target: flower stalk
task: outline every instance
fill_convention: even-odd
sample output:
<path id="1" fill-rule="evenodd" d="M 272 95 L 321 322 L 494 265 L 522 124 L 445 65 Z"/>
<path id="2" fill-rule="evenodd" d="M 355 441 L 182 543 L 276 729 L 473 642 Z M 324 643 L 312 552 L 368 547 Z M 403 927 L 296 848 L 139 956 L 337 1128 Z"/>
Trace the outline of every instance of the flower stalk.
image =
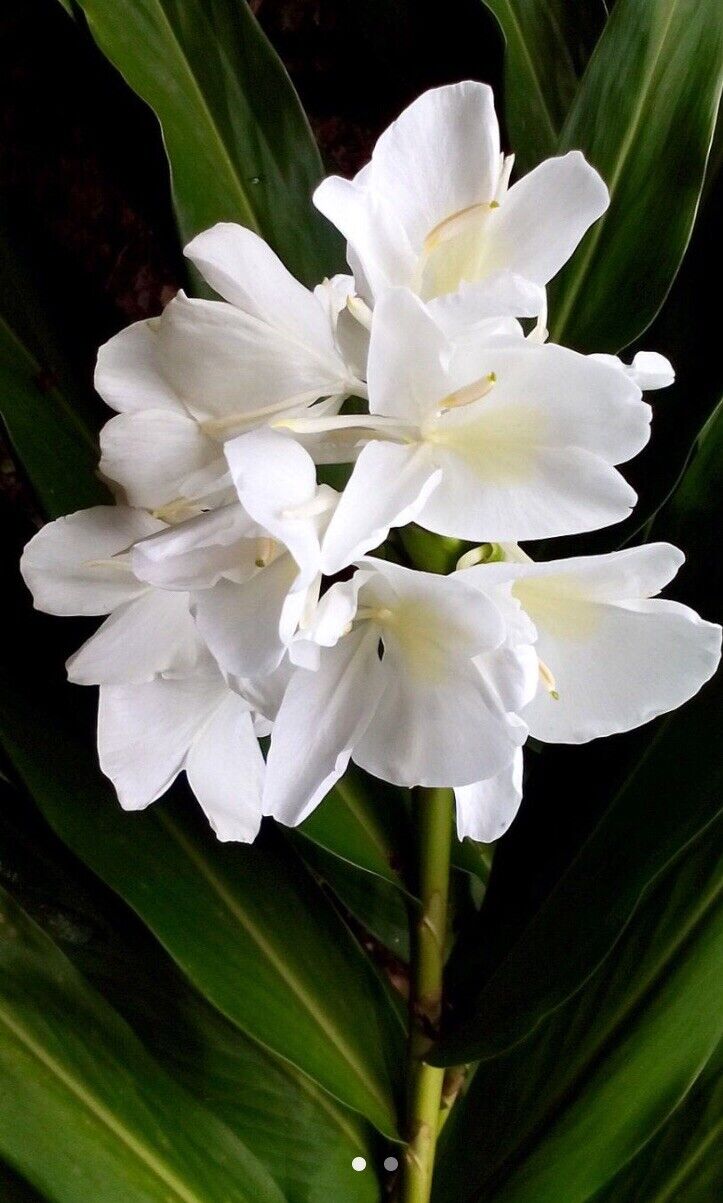
<path id="1" fill-rule="evenodd" d="M 417 791 L 418 867 L 421 906 L 413 934 L 410 1001 L 410 1033 L 408 1079 L 408 1141 L 402 1185 L 402 1203 L 427 1203 L 430 1199 L 445 1070 L 426 1064 L 425 1058 L 438 1033 L 443 1003 L 443 974 L 445 953 L 453 812 L 453 792 L 445 789 L 421 789 Z"/>

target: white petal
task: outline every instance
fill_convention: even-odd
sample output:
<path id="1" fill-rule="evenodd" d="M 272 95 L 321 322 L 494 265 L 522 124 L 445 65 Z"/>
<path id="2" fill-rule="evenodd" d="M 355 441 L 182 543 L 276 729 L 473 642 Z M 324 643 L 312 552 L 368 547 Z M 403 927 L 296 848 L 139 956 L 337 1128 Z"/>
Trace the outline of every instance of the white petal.
<path id="1" fill-rule="evenodd" d="M 423 302 L 407 289 L 386 289 L 375 307 L 373 320 L 368 363 L 369 408 L 371 413 L 385 415 L 418 424 L 437 408 L 446 394 L 451 391 L 446 366 L 449 350 L 449 340 L 434 320 Z"/>
<path id="2" fill-rule="evenodd" d="M 59 519 L 43 527 L 26 545 L 20 564 L 23 579 L 33 594 L 36 608 L 52 614 L 93 616 L 107 613 L 145 591 L 145 586 L 133 574 L 128 557 L 123 555 L 138 540 L 164 528 L 163 524 L 142 511 L 122 506 L 97 506 Z"/>
<path id="3" fill-rule="evenodd" d="M 280 411 L 283 407 L 310 402 L 319 397 L 342 391 L 347 381 L 346 370 L 333 345 L 325 351 L 276 327 L 272 327 L 227 303 L 190 299 L 179 293 L 162 314 L 159 332 L 159 355 L 163 370 L 192 414 L 201 420 L 220 419 L 229 421 L 229 434 L 237 433 L 253 412 L 265 409 Z"/>
<path id="4" fill-rule="evenodd" d="M 318 570 L 319 542 L 316 522 L 303 512 L 316 499 L 317 491 L 315 466 L 310 454 L 291 437 L 278 431 L 263 428 L 231 440 L 224 449 L 239 499 L 246 510 L 259 525 L 287 546 L 302 572 L 305 583 Z"/>
<path id="5" fill-rule="evenodd" d="M 121 331 L 99 349 L 94 381 L 96 390 L 109 406 L 119 412 L 129 412 L 147 409 L 161 409 L 183 412 L 183 405 L 170 383 L 162 373 L 158 359 L 158 317 L 135 323 Z"/>
<path id="6" fill-rule="evenodd" d="M 435 462 L 443 468 L 443 478 L 415 520 L 432 532 L 476 542 L 485 540 L 499 542 L 542 538 L 593 530 L 621 521 L 629 515 L 638 497 L 615 469 L 590 452 L 572 448 L 515 446 L 494 448 L 494 454 L 482 455 L 482 443 L 466 437 L 460 426 L 454 452 L 443 457 L 438 448 Z"/>
<path id="7" fill-rule="evenodd" d="M 693 610 L 672 601 L 654 599 L 616 604 L 559 599 L 552 622 L 535 617 L 539 633 L 537 651 L 554 677 L 557 700 L 542 689 L 523 713 L 533 735 L 547 742 L 577 743 L 631 729 L 677 707 L 694 695 L 715 671 L 720 659 L 721 628 L 702 620 Z"/>
<path id="8" fill-rule="evenodd" d="M 659 353 L 640 351 L 635 356 L 629 369 L 633 379 L 643 391 L 652 391 L 672 385 L 675 379 L 675 372 L 669 360 Z"/>
<path id="9" fill-rule="evenodd" d="M 457 290 L 438 297 L 428 302 L 428 311 L 448 337 L 469 329 L 481 321 L 501 316 L 518 317 L 537 317 L 545 307 L 545 289 L 522 276 L 508 271 L 494 271 L 482 280 L 471 283 L 464 280 Z"/>
<path id="10" fill-rule="evenodd" d="M 212 587 L 221 576 L 242 570 L 249 574 L 254 570 L 255 540 L 259 532 L 257 526 L 237 503 L 199 516 L 145 540 L 134 547 L 132 555 L 133 568 L 139 578 L 159 588 L 187 590 Z"/>
<path id="11" fill-rule="evenodd" d="M 148 683 L 129 685 L 102 685 L 100 691 L 98 725 L 98 748 L 101 768 L 114 784 L 122 807 L 128 810 L 143 809 L 165 792 L 183 767 L 190 745 L 225 696 L 227 688 L 218 672 L 197 673 L 185 678 L 158 678 Z"/>
<path id="12" fill-rule="evenodd" d="M 502 770 L 526 735 L 509 721 L 472 663 L 454 657 L 445 666 L 438 661 L 436 675 L 410 672 L 408 656 L 390 640 L 385 640 L 385 653 L 381 665 L 384 682 L 384 691 L 376 706 L 373 718 L 352 753 L 355 763 L 381 779 L 403 786 L 455 786 L 467 784 Z"/>
<path id="13" fill-rule="evenodd" d="M 332 326 L 312 292 L 296 281 L 265 241 L 252 231 L 236 223 L 221 222 L 196 236 L 186 247 L 184 253 L 195 265 L 207 281 L 225 300 L 268 325 L 285 332 L 291 337 L 328 354 L 333 354 Z"/>
<path id="14" fill-rule="evenodd" d="M 217 460 L 219 455 L 219 446 L 202 433 L 197 422 L 182 412 L 150 409 L 146 411 L 121 414 L 107 422 L 100 434 L 101 452 L 100 471 L 106 477 L 122 485 L 129 505 L 157 510 L 182 495 L 184 483 L 189 477 Z"/>
<path id="15" fill-rule="evenodd" d="M 522 798 L 523 752 L 518 748 L 509 766 L 495 776 L 471 785 L 455 788 L 457 828 L 459 840 L 467 837 L 480 842 L 489 843 L 501 837 L 510 826 L 519 808 Z"/>
<path id="16" fill-rule="evenodd" d="M 230 690 L 227 696 L 191 745 L 186 762 L 186 772 L 190 786 L 217 837 L 223 841 L 253 842 L 258 832 L 261 821 L 261 797 L 265 765 L 247 704 Z"/>
<path id="17" fill-rule="evenodd" d="M 299 668 L 294 672 L 275 721 L 268 758 L 263 810 L 287 825 L 298 825 L 317 806 L 346 769 L 354 746 L 368 724 L 382 685 L 377 651 L 378 635 L 367 623 L 324 653 L 317 672 Z"/>
<path id="18" fill-rule="evenodd" d="M 544 285 L 555 275 L 570 257 L 586 231 L 608 209 L 609 197 L 604 181 L 578 150 L 563 156 L 546 160 L 512 186 L 499 207 L 490 216 L 487 232 L 489 251 L 486 259 L 488 270 L 505 268 L 520 273 L 532 281 Z"/>
<path id="19" fill-rule="evenodd" d="M 199 655 L 199 640 L 190 614 L 188 595 L 149 588 L 145 593 L 115 611 L 66 664 L 70 681 L 85 685 L 150 681 L 158 673 L 170 672 L 182 674 L 191 671 L 196 665 Z"/>
<path id="20" fill-rule="evenodd" d="M 399 218 L 412 245 L 419 250 L 424 240 L 438 224 L 458 212 L 478 203 L 490 203 L 494 198 L 498 180 L 500 156 L 499 133 L 492 90 L 486 85 L 470 80 L 429 90 L 416 99 L 380 137 L 373 152 L 367 187 L 383 197 Z"/>
<path id="21" fill-rule="evenodd" d="M 284 604 L 297 576 L 297 567 L 290 555 L 283 555 L 242 583 L 220 580 L 214 587 L 194 594 L 193 607 L 199 633 L 223 671 L 242 677 L 262 676 L 271 672 L 281 661 L 285 648 L 280 635 L 280 624 Z"/>
<path id="22" fill-rule="evenodd" d="M 355 276 L 357 291 L 371 302 L 374 296 L 390 285 L 411 285 L 415 274 L 417 258 L 400 218 L 394 211 L 393 206 L 358 182 L 332 176 L 324 180 L 315 191 L 313 201 L 318 210 L 334 224 L 347 240 L 347 258 Z"/>
<path id="23" fill-rule="evenodd" d="M 574 601 L 635 601 L 658 594 L 675 576 L 684 561 L 684 555 L 678 548 L 666 543 L 650 543 L 601 555 L 582 556 L 536 563 L 488 565 L 492 572 L 488 579 L 495 575 L 500 579 L 516 579 L 515 593 L 535 622 L 536 613 L 543 617 L 556 606 L 559 596 Z"/>
<path id="24" fill-rule="evenodd" d="M 334 574 L 380 544 L 386 537 L 390 528 L 405 525 L 417 516 L 440 481 L 441 473 L 435 466 L 425 448 L 384 442 L 371 442 L 363 448 L 323 538 L 322 551 L 322 570 L 329 575 Z"/>

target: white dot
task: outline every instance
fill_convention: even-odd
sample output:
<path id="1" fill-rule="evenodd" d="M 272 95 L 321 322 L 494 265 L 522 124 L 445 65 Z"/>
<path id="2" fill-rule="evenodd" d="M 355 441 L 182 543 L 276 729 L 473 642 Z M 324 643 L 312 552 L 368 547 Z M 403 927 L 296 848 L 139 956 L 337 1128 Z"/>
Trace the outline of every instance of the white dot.
<path id="1" fill-rule="evenodd" d="M 393 1156 L 387 1156 L 384 1161 L 384 1169 L 390 1172 L 397 1170 L 399 1163 L 397 1158 Z"/>
<path id="2" fill-rule="evenodd" d="M 352 1160 L 352 1166 L 353 1170 L 357 1172 L 361 1172 L 365 1170 L 367 1163 L 364 1157 L 358 1156 Z"/>

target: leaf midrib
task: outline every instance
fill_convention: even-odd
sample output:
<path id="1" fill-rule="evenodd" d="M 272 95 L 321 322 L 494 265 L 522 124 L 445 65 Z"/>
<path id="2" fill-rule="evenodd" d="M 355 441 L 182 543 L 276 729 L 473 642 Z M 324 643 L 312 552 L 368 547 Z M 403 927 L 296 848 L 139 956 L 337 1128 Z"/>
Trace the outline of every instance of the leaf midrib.
<path id="1" fill-rule="evenodd" d="M 650 87 L 659 67 L 664 45 L 667 39 L 677 7 L 677 0 L 671 0 L 668 16 L 664 23 L 658 44 L 650 59 L 649 67 L 644 76 L 644 82 L 639 90 L 628 132 L 621 142 L 616 162 L 607 183 L 612 205 L 619 180 L 637 135 Z M 555 340 L 559 341 L 581 288 L 588 266 L 606 227 L 607 214 L 591 230 L 587 242 L 577 260 L 575 273 L 570 282 L 555 323 Z"/>
<path id="2" fill-rule="evenodd" d="M 503 0 L 511 22 L 514 27 L 517 39 L 521 47 L 529 68 L 529 72 L 541 102 L 541 107 L 549 132 L 551 141 L 555 143 L 559 132 L 553 121 L 541 82 L 535 70 L 534 60 L 525 40 L 521 26 L 510 0 Z"/>
<path id="3" fill-rule="evenodd" d="M 185 1203 L 208 1203 L 204 1199 L 188 1190 L 180 1180 L 140 1141 L 92 1094 L 87 1091 L 63 1066 L 34 1040 L 31 1034 L 0 1007 L 0 1020 L 10 1032 L 42 1066 L 57 1078 L 71 1095 L 133 1153 L 136 1158 L 173 1192 L 177 1199 Z"/>
<path id="4" fill-rule="evenodd" d="M 155 7 L 174 47 L 197 100 L 201 112 L 205 118 L 214 140 L 217 145 L 233 186 L 240 200 L 248 227 L 258 234 L 262 233 L 258 220 L 247 195 L 242 186 L 220 130 L 207 103 L 190 62 L 160 0 L 156 0 Z M 100 45 L 104 40 L 102 31 L 98 31 L 95 23 Z M 93 19 L 89 18 L 90 24 L 94 24 Z"/>
<path id="5" fill-rule="evenodd" d="M 343 1036 L 324 1014 L 323 1009 L 289 969 L 285 962 L 233 896 L 210 868 L 206 862 L 167 815 L 161 815 L 161 821 L 175 839 L 233 916 L 264 955 L 268 961 L 337 1051 L 371 1098 L 379 1105 L 386 1116 L 393 1116 L 392 1100 L 380 1090 L 361 1064 Z"/>

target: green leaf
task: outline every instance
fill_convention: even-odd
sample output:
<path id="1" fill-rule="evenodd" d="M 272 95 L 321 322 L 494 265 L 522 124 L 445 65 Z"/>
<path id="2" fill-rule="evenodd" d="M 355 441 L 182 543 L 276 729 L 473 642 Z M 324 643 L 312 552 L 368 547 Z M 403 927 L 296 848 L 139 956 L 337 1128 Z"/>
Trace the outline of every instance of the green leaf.
<path id="1" fill-rule="evenodd" d="M 170 163 L 179 226 L 184 242 L 219 221 L 237 221 L 262 235 L 284 260 L 289 269 L 308 284 L 334 272 L 340 257 L 337 237 L 311 205 L 311 195 L 322 174 L 322 165 L 308 123 L 283 65 L 265 37 L 245 0 L 126 0 L 121 9 L 111 0 L 79 0 L 95 40 L 133 89 L 153 108 L 160 122 Z"/>
<path id="2" fill-rule="evenodd" d="M 591 229 L 573 258 L 552 286 L 550 312 L 552 337 L 583 351 L 618 351 L 644 332 L 665 299 L 687 246 L 699 201 L 720 96 L 723 31 L 717 0 L 617 0 L 581 83 L 560 138 L 559 151 L 580 148 L 605 179 L 611 194 L 610 210 Z"/>
<path id="3" fill-rule="evenodd" d="M 484 982 L 461 1019 L 441 1042 L 434 1059 L 448 1065 L 491 1056 L 515 1044 L 580 988 L 608 954 L 652 883 L 686 844 L 712 821 L 720 807 L 723 794 L 723 765 L 707 751 L 714 746 L 723 721 L 723 690 L 713 681 L 695 701 L 662 723 L 642 760 L 551 893 L 491 976 Z M 472 992 L 484 951 L 478 943 L 462 950 L 463 986 Z"/>
<path id="4" fill-rule="evenodd" d="M 166 952 L 116 896 L 83 868 L 53 835 L 27 800 L 5 785 L 0 810 L 0 877 L 10 884 L 13 897 L 62 950 L 88 982 L 119 1012 L 162 1068 L 238 1136 L 273 1176 L 288 1203 L 326 1203 L 327 1199 L 342 1198 L 350 1203 L 378 1203 L 378 1185 L 374 1174 L 354 1175 L 350 1163 L 360 1153 L 371 1167 L 378 1160 L 372 1130 L 359 1116 L 345 1109 L 306 1076 L 263 1050 L 207 1003 L 189 984 Z"/>
<path id="5" fill-rule="evenodd" d="M 406 797 L 403 791 L 370 777 L 351 764 L 342 779 L 337 783 L 323 802 L 298 829 L 305 837 L 340 858 L 403 889 L 409 879 L 408 857 L 412 839 L 412 834 Z"/>
<path id="6" fill-rule="evenodd" d="M 605 21 L 605 8 L 601 2 L 569 4 L 562 0 L 483 0 L 498 22 L 506 42 L 505 65 L 505 113 L 512 149 L 515 153 L 518 170 L 528 171 L 543 159 L 556 153 L 559 135 L 576 91 L 579 77 Z"/>
<path id="7" fill-rule="evenodd" d="M 719 1047 L 704 1071 L 664 1126 L 628 1165 L 600 1192 L 594 1196 L 594 1203 L 674 1203 L 677 1199 L 689 1203 L 710 1203 L 723 1194 L 723 1047 Z"/>
<path id="8" fill-rule="evenodd" d="M 0 412 L 13 448 L 45 513 L 53 519 L 72 510 L 109 501 L 108 493 L 95 475 L 98 450 L 92 423 L 91 399 L 65 362 L 42 297 L 11 243 L 0 233 Z"/>
<path id="9" fill-rule="evenodd" d="M 238 1138 L 198 1105 L 156 1066 L 118 1015 L 81 979 L 72 966 L 4 891 L 0 891 L 0 1064 L 4 1101 L 0 1116 L 0 1145 L 3 1155 L 42 1192 L 57 1203 L 154 1203 L 284 1203 L 280 1191 Z"/>
<path id="10" fill-rule="evenodd" d="M 403 1031 L 375 971 L 310 875 L 276 837 L 249 847 L 218 843 L 205 822 L 192 816 L 186 795 L 140 814 L 122 814 L 112 792 L 95 767 L 95 754 L 73 725 L 71 714 L 79 702 L 50 683 L 24 682 L 21 669 L 4 673 L 0 698 L 0 733 L 8 755 L 18 775 L 62 840 L 135 909 L 200 991 L 246 1033 L 305 1072 L 338 1099 L 368 1117 L 383 1133 L 396 1135 L 395 1103 L 402 1057 Z"/>
<path id="11" fill-rule="evenodd" d="M 723 863 L 720 850 L 723 825 L 720 821 L 700 835 L 664 874 L 632 920 L 615 949 L 580 993 L 509 1054 L 481 1063 L 459 1111 L 453 1115 L 439 1179 L 437 1203 L 471 1203 L 483 1198 L 491 1203 L 559 1203 L 562 1189 L 565 1203 L 585 1203 L 596 1196 L 674 1113 L 714 1054 L 723 1030 L 721 1009 L 711 1004 L 723 967 Z"/>

